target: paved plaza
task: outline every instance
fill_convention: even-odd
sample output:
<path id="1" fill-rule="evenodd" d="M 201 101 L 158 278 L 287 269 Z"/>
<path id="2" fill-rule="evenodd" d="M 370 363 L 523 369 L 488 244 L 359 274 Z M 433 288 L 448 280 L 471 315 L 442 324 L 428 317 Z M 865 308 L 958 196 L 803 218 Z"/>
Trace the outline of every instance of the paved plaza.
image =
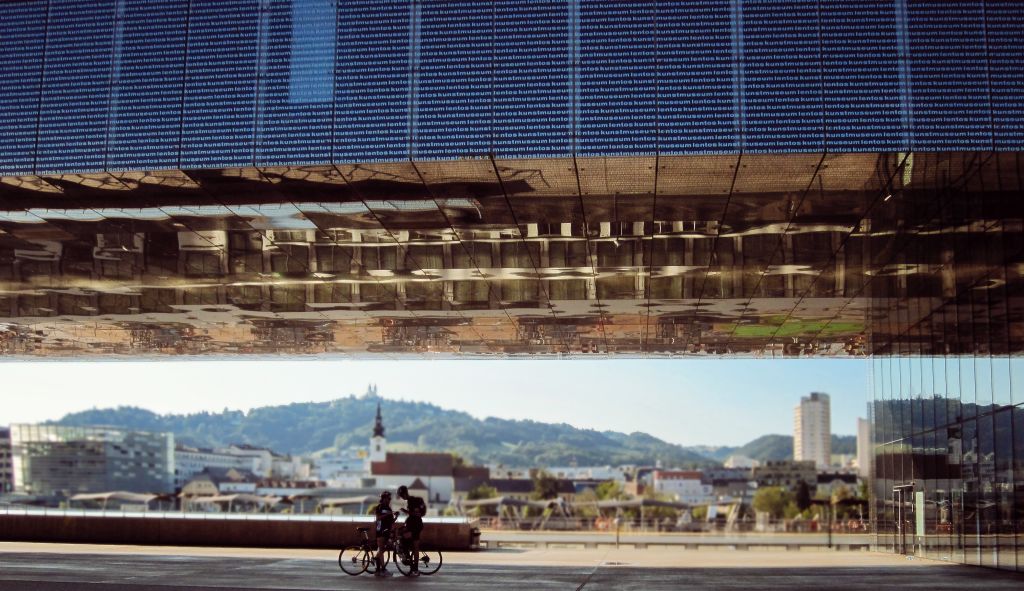
<path id="1" fill-rule="evenodd" d="M 335 552 L 304 550 L 252 550 L 0 543 L 0 590 L 91 591 L 307 590 L 344 590 L 398 588 L 444 589 L 615 590 L 663 590 L 712 589 L 720 590 L 799 589 L 869 590 L 894 589 L 965 590 L 969 589 L 1018 590 L 1024 587 L 1024 576 L 966 566 L 866 552 L 805 551 L 801 552 L 653 549 L 647 551 L 628 549 L 528 549 L 446 554 L 443 569 L 434 577 L 378 579 L 365 575 L 350 578 L 338 569 Z"/>

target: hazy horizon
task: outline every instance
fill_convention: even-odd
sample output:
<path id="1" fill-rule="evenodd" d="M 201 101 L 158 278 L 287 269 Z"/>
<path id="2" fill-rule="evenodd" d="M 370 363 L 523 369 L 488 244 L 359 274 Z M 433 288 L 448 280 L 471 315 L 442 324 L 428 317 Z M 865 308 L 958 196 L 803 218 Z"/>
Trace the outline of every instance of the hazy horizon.
<path id="1" fill-rule="evenodd" d="M 6 395 L 0 424 L 29 423 L 57 420 L 69 413 L 96 408 L 135 406 L 160 414 L 184 414 L 241 410 L 300 402 L 321 402 L 364 393 L 369 383 L 376 383 L 381 398 L 428 402 L 481 419 L 489 417 L 569 424 L 576 428 L 646 433 L 678 445 L 738 446 L 765 434 L 792 435 L 792 408 L 812 390 L 830 394 L 832 402 L 832 432 L 841 436 L 856 433 L 856 418 L 866 415 L 867 363 L 861 360 L 761 360 L 739 359 L 689 360 L 633 360 L 605 359 L 582 361 L 523 360 L 479 360 L 329 361 L 291 360 L 95 362 L 7 362 L 2 365 L 9 391 L 22 393 L 19 397 Z"/>

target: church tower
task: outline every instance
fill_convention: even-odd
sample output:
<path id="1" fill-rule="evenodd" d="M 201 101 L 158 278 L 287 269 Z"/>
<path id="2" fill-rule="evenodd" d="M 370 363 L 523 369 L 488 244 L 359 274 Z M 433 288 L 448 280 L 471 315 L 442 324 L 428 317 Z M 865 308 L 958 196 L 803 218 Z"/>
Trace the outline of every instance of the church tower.
<path id="1" fill-rule="evenodd" d="M 370 443 L 369 458 L 370 462 L 382 462 L 386 461 L 387 453 L 385 431 L 382 420 L 380 401 L 378 400 L 376 416 L 373 432 L 373 436 L 370 439 Z"/>

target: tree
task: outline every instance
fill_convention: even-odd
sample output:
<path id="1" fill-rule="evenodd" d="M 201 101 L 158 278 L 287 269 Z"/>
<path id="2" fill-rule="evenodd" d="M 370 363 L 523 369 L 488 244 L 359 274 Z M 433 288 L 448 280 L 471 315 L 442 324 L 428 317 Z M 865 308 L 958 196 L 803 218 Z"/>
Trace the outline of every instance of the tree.
<path id="1" fill-rule="evenodd" d="M 758 489 L 753 498 L 753 506 L 756 511 L 768 513 L 773 518 L 779 519 L 785 515 L 787 507 L 792 501 L 792 494 L 786 489 L 779 487 L 763 487 Z"/>
<path id="2" fill-rule="evenodd" d="M 548 500 L 558 498 L 558 481 L 553 475 L 543 470 L 539 470 L 533 477 L 534 490 L 532 496 L 536 500 Z"/>
<path id="3" fill-rule="evenodd" d="M 856 499 L 856 495 L 851 488 L 844 486 L 837 486 L 832 494 L 830 500 L 834 514 L 837 519 L 844 519 L 854 517 L 858 517 L 860 514 L 858 507 L 843 503 L 850 500 Z"/>
<path id="4" fill-rule="evenodd" d="M 480 484 L 467 492 L 466 500 L 477 500 L 494 498 L 498 496 L 498 492 L 497 489 L 486 484 Z"/>
<path id="5" fill-rule="evenodd" d="M 846 500 L 855 498 L 855 496 L 851 489 L 846 486 L 836 486 L 831 494 L 830 501 L 833 506 L 841 503 Z"/>
<path id="6" fill-rule="evenodd" d="M 809 486 L 805 481 L 801 480 L 796 490 L 795 501 L 797 508 L 802 512 L 807 510 L 811 505 L 811 498 Z"/>
<path id="7" fill-rule="evenodd" d="M 497 489 L 486 484 L 480 484 L 467 492 L 466 500 L 477 500 L 494 498 L 498 496 Z M 497 516 L 497 507 L 493 506 L 479 506 L 474 508 L 477 515 L 482 515 Z"/>
<path id="8" fill-rule="evenodd" d="M 618 481 L 610 480 L 599 484 L 595 490 L 596 495 L 599 500 L 625 500 L 627 496 L 622 486 Z"/>
<path id="9" fill-rule="evenodd" d="M 580 493 L 576 495 L 573 505 L 577 516 L 584 518 L 594 518 L 599 516 L 599 512 L 596 505 L 599 498 L 594 489 L 586 488 Z"/>
<path id="10" fill-rule="evenodd" d="M 644 512 L 646 518 L 651 519 L 663 519 L 667 518 L 673 520 L 677 519 L 679 514 L 678 510 L 672 507 L 647 507 Z M 663 494 L 658 494 L 653 491 L 653 488 L 649 488 L 642 498 L 659 501 L 670 502 L 676 501 L 671 495 Z"/>

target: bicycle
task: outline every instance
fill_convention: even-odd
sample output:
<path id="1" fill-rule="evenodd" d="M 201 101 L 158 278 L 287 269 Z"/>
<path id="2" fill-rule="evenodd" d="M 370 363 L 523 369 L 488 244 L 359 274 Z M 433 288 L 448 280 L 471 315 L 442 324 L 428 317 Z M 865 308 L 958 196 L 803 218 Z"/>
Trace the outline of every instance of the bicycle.
<path id="1" fill-rule="evenodd" d="M 349 575 L 355 576 L 365 572 L 376 573 L 377 566 L 375 558 L 377 551 L 376 545 L 371 542 L 367 533 L 369 528 L 361 527 L 357 529 L 361 537 L 359 545 L 351 545 L 343 548 L 339 554 L 338 563 L 342 571 Z M 390 559 L 389 553 L 385 550 L 382 556 L 386 567 Z"/>
<path id="2" fill-rule="evenodd" d="M 372 574 L 376 573 L 377 566 L 375 558 L 377 551 L 376 545 L 370 539 L 368 535 L 369 528 L 361 527 L 357 529 L 361 537 L 360 544 L 345 547 L 339 554 L 338 563 L 342 571 L 353 576 L 368 572 Z M 404 576 L 411 576 L 413 562 L 411 545 L 406 544 L 402 535 L 406 529 L 402 524 L 393 529 L 389 538 L 385 542 L 382 555 L 385 568 L 393 559 L 397 568 Z M 419 554 L 418 570 L 421 575 L 431 575 L 437 573 L 443 562 L 443 557 L 440 551 L 433 550 L 427 551 L 421 550 Z"/>
<path id="3" fill-rule="evenodd" d="M 395 566 L 404 576 L 411 576 L 413 563 L 411 543 L 407 544 L 403 536 L 405 529 L 404 524 L 393 529 L 391 537 L 386 546 L 393 555 Z M 434 550 L 425 551 L 421 549 L 419 553 L 419 559 L 417 564 L 419 575 L 432 575 L 439 571 L 443 561 L 443 557 L 440 551 Z"/>

